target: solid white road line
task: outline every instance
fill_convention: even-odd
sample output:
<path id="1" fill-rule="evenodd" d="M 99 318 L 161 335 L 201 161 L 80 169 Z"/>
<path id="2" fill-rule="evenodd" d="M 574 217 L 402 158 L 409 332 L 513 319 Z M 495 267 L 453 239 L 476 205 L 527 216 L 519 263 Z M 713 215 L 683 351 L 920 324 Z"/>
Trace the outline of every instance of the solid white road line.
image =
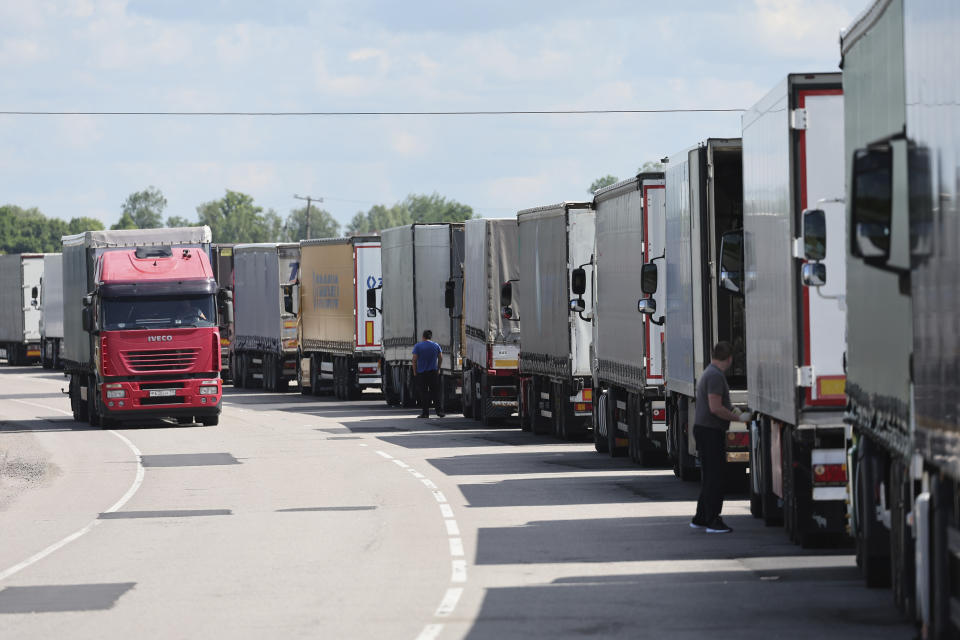
<path id="1" fill-rule="evenodd" d="M 4 580 L 52 554 L 90 531 L 102 521 L 98 519 L 94 519 L 84 527 L 26 559 L 0 572 L 0 581 Z M 124 442 L 135 455 L 137 462 L 137 472 L 133 483 L 122 497 L 113 505 L 104 512 L 111 513 L 122 508 L 133 496 L 141 486 L 144 478 L 144 470 L 139 449 L 128 439 L 115 431 L 111 430 L 109 432 Z M 21 400 L 12 400 L 19 403 L 71 415 L 71 413 L 60 409 L 37 404 Z"/>

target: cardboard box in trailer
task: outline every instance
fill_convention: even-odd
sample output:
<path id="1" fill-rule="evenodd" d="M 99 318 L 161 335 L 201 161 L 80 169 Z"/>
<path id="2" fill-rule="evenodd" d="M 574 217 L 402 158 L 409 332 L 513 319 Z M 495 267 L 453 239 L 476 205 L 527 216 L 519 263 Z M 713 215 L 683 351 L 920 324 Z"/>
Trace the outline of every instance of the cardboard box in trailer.
<path id="1" fill-rule="evenodd" d="M 590 363 L 592 332 L 588 319 L 590 314 L 584 297 L 592 277 L 595 214 L 591 202 L 565 202 L 558 204 L 518 212 L 520 264 L 519 289 L 523 296 L 524 326 L 520 353 L 521 393 L 521 419 L 523 426 L 537 433 L 551 433 L 562 438 L 580 438 L 587 434 L 592 422 L 592 381 Z"/>
<path id="2" fill-rule="evenodd" d="M 233 292 L 234 286 L 234 275 L 233 271 L 234 263 L 233 244 L 215 244 L 211 246 L 211 261 L 218 287 L 217 299 L 219 324 L 221 343 L 221 378 L 225 381 L 231 380 L 230 361 L 229 354 L 234 332 Z"/>
<path id="3" fill-rule="evenodd" d="M 10 366 L 33 364 L 39 361 L 41 356 L 40 341 L 40 310 L 34 302 L 37 298 L 44 268 L 44 254 L 10 254 L 0 256 L 0 346 Z"/>
<path id="4" fill-rule="evenodd" d="M 432 331 L 433 339 L 443 349 L 440 373 L 443 403 L 448 411 L 460 405 L 464 335 L 463 304 L 464 223 L 444 223 L 439 224 L 416 224 L 384 230 L 381 235 L 382 248 L 383 284 L 381 303 L 383 327 L 383 391 L 388 404 L 415 405 L 417 393 L 411 373 L 412 351 L 425 329 Z"/>
<path id="5" fill-rule="evenodd" d="M 596 230 L 594 261 L 593 340 L 594 364 L 594 438 L 596 449 L 616 456 L 628 453 L 633 460 L 642 464 L 655 464 L 666 454 L 666 416 L 663 371 L 663 320 L 656 317 L 638 314 L 637 300 L 642 297 L 638 278 L 645 263 L 664 255 L 665 213 L 665 183 L 663 173 L 646 173 L 595 192 Z M 662 290 L 653 299 L 662 306 L 664 298 Z"/>
<path id="6" fill-rule="evenodd" d="M 742 290 L 746 301 L 748 404 L 757 414 L 751 425 L 751 508 L 754 515 L 771 522 L 782 519 L 791 538 L 804 544 L 819 536 L 845 534 L 847 526 L 847 450 L 850 428 L 844 422 L 845 288 L 845 243 L 843 153 L 837 142 L 843 138 L 843 100 L 840 73 L 791 74 L 743 115 L 744 269 L 724 283 L 736 292 Z M 805 260 L 820 260 L 830 277 L 819 286 L 801 275 Z M 829 245 L 802 246 L 803 227 L 825 229 Z M 802 213 L 809 208 L 820 213 Z"/>
<path id="7" fill-rule="evenodd" d="M 300 241 L 299 307 L 300 382 L 303 393 L 333 393 L 338 399 L 358 399 L 364 388 L 381 387 L 380 366 L 382 330 L 380 315 L 376 312 L 376 294 L 382 287 L 380 237 L 373 236 Z M 368 292 L 373 292 L 374 309 L 367 308 Z"/>
<path id="8" fill-rule="evenodd" d="M 735 292 L 721 285 L 727 275 L 721 271 L 721 256 L 730 255 L 742 261 L 743 189 L 740 139 L 709 139 L 693 147 L 670 156 L 665 173 L 666 203 L 665 261 L 649 262 L 645 269 L 653 275 L 651 282 L 640 282 L 645 294 L 659 290 L 660 270 L 665 265 L 664 291 L 666 376 L 668 430 L 667 443 L 675 473 L 682 479 L 692 479 L 697 472 L 698 460 L 693 428 L 696 382 L 709 362 L 712 348 L 719 341 L 730 342 L 734 351 L 733 364 L 727 372 L 731 402 L 742 407 L 746 402 L 747 384 L 744 298 L 742 292 Z M 745 473 L 749 458 L 749 434 L 744 423 L 733 422 L 726 439 L 727 460 L 738 465 L 730 469 Z M 648 305 L 644 311 L 655 311 Z"/>
<path id="9" fill-rule="evenodd" d="M 62 368 L 61 355 L 64 328 L 63 323 L 63 281 L 62 254 L 45 254 L 44 259 L 44 269 L 39 294 L 38 303 L 41 315 L 40 323 L 41 345 L 41 363 L 44 368 Z"/>
<path id="10" fill-rule="evenodd" d="M 847 204 L 847 412 L 855 430 L 851 459 L 854 534 L 859 565 L 869 585 L 891 585 L 896 604 L 919 623 L 918 635 L 928 638 L 956 638 L 960 633 L 960 440 L 957 322 L 960 287 L 958 238 L 960 231 L 960 186 L 957 179 L 960 156 L 956 34 L 960 26 L 960 7 L 954 2 L 874 1 L 842 36 Z M 827 265 L 825 276 L 830 283 L 831 267 Z"/>
<path id="11" fill-rule="evenodd" d="M 175 418 L 182 423 L 218 424 L 221 405 L 220 358 L 215 299 L 216 285 L 208 258 L 210 227 L 85 232 L 63 238 L 63 298 L 64 338 L 62 356 L 74 419 L 105 427 L 113 423 L 151 418 Z"/>
<path id="12" fill-rule="evenodd" d="M 521 325 L 519 290 L 512 289 L 519 276 L 518 230 L 516 218 L 502 219 L 480 219 L 466 221 L 465 228 L 464 303 L 466 351 L 463 367 L 463 401 L 464 415 L 481 421 L 485 426 L 499 423 L 519 410 L 519 379 L 518 375 Z"/>
<path id="13" fill-rule="evenodd" d="M 297 330 L 298 299 L 295 289 L 299 268 L 300 252 L 299 245 L 292 243 L 263 243 L 259 244 L 239 244 L 234 247 L 234 337 L 231 347 L 231 368 L 234 386 L 241 388 L 250 388 L 261 386 L 267 391 L 280 392 L 289 390 L 289 382 L 297 380 L 298 341 Z"/>

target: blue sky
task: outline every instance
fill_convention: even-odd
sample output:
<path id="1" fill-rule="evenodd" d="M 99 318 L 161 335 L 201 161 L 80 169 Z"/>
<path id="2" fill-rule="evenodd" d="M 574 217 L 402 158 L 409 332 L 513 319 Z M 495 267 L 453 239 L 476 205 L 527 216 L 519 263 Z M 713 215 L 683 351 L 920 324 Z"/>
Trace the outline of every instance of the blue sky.
<path id="1" fill-rule="evenodd" d="M 748 107 L 789 72 L 836 71 L 839 58 L 838 36 L 869 0 L 674 0 L 670 2 L 594 0 L 590 3 L 536 0 L 442 2 L 193 0 L 0 0 L 0 110 L 161 111 L 360 111 Z M 0 202 L 35 207 L 58 217 L 92 216 L 113 224 L 127 194 L 154 184 L 169 198 L 168 214 L 195 219 L 197 204 L 221 197 L 227 188 L 252 194 L 257 203 L 285 215 L 299 204 L 293 193 L 324 196 L 324 206 L 342 223 L 376 203 L 390 204 L 412 193 L 438 193 L 471 205 L 479 214 L 501 218 L 525 207 L 584 197 L 592 179 L 610 172 L 624 179 L 646 160 L 655 160 L 709 136 L 739 136 L 739 114 L 646 114 L 601 116 L 234 118 L 0 116 Z"/>

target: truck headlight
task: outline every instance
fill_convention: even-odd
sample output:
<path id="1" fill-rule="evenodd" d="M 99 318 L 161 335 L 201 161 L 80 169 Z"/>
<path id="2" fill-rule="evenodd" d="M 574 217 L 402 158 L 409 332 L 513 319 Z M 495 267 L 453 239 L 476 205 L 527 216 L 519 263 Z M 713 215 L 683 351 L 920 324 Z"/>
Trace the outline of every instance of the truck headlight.
<path id="1" fill-rule="evenodd" d="M 120 389 L 118 390 L 107 390 L 106 395 L 107 399 L 125 398 L 126 394 L 125 390 Z"/>
<path id="2" fill-rule="evenodd" d="M 200 386 L 199 391 L 200 395 L 216 395 L 218 392 L 218 386 Z"/>

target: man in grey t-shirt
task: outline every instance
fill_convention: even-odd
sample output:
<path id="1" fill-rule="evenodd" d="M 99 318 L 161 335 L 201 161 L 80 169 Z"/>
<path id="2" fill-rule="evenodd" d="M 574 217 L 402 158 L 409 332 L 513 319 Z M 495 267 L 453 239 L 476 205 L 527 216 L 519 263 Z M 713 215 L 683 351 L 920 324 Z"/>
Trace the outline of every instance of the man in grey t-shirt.
<path id="1" fill-rule="evenodd" d="M 732 347 L 728 342 L 720 341 L 714 347 L 711 354 L 711 362 L 702 373 L 697 383 L 694 434 L 701 463 L 701 489 L 696 514 L 689 525 L 693 528 L 706 528 L 708 533 L 727 533 L 731 530 L 720 517 L 724 495 L 725 467 L 726 459 L 724 443 L 725 435 L 731 421 L 747 421 L 750 412 L 738 412 L 734 410 L 729 398 L 729 388 L 725 373 L 732 363 Z"/>

